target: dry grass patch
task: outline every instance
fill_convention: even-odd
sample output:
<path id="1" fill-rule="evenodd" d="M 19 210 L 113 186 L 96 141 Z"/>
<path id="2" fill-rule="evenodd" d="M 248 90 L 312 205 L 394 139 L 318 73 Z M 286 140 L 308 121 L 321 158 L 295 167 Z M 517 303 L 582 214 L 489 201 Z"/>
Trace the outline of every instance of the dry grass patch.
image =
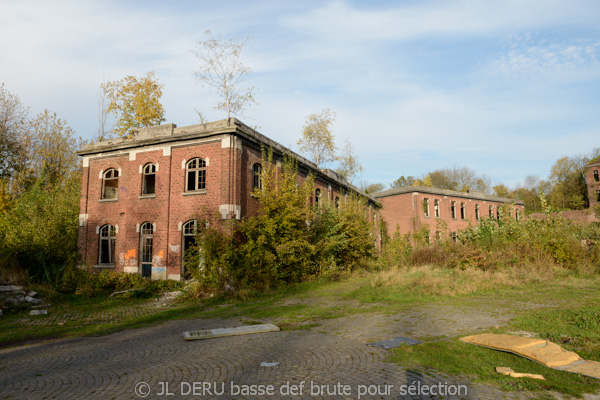
<path id="1" fill-rule="evenodd" d="M 543 268 L 538 266 L 516 267 L 499 270 L 482 270 L 478 268 L 468 266 L 460 269 L 451 269 L 426 265 L 403 268 L 394 268 L 377 273 L 370 279 L 370 284 L 373 289 L 377 288 L 407 291 L 416 294 L 435 296 L 450 296 L 463 295 L 493 290 L 500 288 L 517 287 L 530 284 L 550 282 L 568 276 L 569 272 L 562 268 L 552 265 Z"/>

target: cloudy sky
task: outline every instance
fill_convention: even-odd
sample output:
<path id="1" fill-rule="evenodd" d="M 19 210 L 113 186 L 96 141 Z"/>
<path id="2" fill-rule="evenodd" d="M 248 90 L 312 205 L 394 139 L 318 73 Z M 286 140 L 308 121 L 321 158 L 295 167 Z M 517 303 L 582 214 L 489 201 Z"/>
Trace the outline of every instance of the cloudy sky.
<path id="1" fill-rule="evenodd" d="M 109 1 L 0 0 L 0 81 L 36 114 L 47 108 L 66 121 L 81 137 L 90 139 L 97 131 L 99 86 L 102 82 L 153 71 L 164 86 L 163 100 L 167 121 L 182 126 L 198 123 L 196 108 L 210 120 L 223 119 L 224 114 L 213 111 L 214 95 L 195 82 L 194 72 L 199 66 L 192 50 L 207 29 L 226 38 L 253 36 L 244 54 L 244 62 L 254 70 L 247 83 L 256 87 L 257 105 L 250 107 L 241 119 L 275 140 L 295 149 L 305 116 L 329 107 L 338 113 L 333 129 L 339 144 L 349 138 L 366 170 L 359 179 L 387 184 L 401 175 L 417 175 L 446 166 L 466 166 L 480 170 L 498 183 L 517 184 L 530 174 L 546 177 L 553 162 L 561 156 L 583 154 L 600 145 L 600 3 L 596 0 L 519 0 L 305 1 Z"/>

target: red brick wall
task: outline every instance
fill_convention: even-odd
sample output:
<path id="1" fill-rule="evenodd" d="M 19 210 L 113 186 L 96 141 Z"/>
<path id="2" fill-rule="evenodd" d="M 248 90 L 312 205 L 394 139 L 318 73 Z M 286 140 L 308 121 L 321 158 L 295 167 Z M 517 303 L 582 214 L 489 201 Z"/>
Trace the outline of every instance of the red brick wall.
<path id="1" fill-rule="evenodd" d="M 590 208 L 594 207 L 600 204 L 598 200 L 598 193 L 596 192 L 600 190 L 600 183 L 594 179 L 594 171 L 598 171 L 598 174 L 600 174 L 600 164 L 597 165 L 589 166 L 586 171 L 586 179 L 588 191 L 588 195 L 590 206 Z"/>
<path id="2" fill-rule="evenodd" d="M 497 216 L 498 206 L 504 205 L 504 203 L 487 200 L 472 199 L 416 192 L 413 192 L 378 198 L 383 207 L 381 211 L 381 218 L 387 222 L 388 235 L 393 236 L 398 232 L 402 234 L 413 233 L 420 230 L 424 225 L 431 233 L 431 239 L 435 239 L 436 231 L 446 231 L 446 235 L 457 232 L 477 223 L 475 209 L 479 205 L 481 219 L 489 217 L 489 206 L 493 206 L 493 215 Z M 505 205 L 510 210 L 512 218 L 516 218 L 516 210 L 519 209 L 521 219 L 524 214 L 524 206 L 514 205 Z M 423 199 L 429 199 L 429 217 L 424 215 Z M 440 216 L 436 219 L 434 207 L 435 200 L 439 200 Z M 456 202 L 456 217 L 452 219 L 451 212 L 452 202 Z M 465 219 L 461 218 L 461 203 L 464 203 L 466 212 Z M 442 221 L 447 225 L 445 227 Z"/>

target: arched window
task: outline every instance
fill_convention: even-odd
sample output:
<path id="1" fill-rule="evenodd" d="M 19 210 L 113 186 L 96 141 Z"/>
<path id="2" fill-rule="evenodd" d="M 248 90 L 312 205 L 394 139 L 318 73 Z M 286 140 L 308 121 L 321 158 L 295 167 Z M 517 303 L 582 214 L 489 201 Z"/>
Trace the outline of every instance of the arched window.
<path id="1" fill-rule="evenodd" d="M 153 163 L 149 163 L 144 166 L 143 170 L 142 181 L 142 195 L 150 195 L 155 194 L 156 172 L 156 167 Z"/>
<path id="2" fill-rule="evenodd" d="M 119 171 L 115 169 L 109 169 L 103 173 L 103 178 L 102 199 L 118 199 L 118 191 Z"/>
<path id="3" fill-rule="evenodd" d="M 140 229 L 140 247 L 141 269 L 141 275 L 144 277 L 150 277 L 151 275 L 152 262 L 153 252 L 153 237 L 154 229 L 153 225 L 149 222 L 145 222 Z"/>
<path id="4" fill-rule="evenodd" d="M 254 163 L 252 167 L 252 188 L 253 190 L 257 189 L 262 190 L 263 186 L 262 185 L 262 168 L 261 164 L 258 163 Z"/>
<path id="5" fill-rule="evenodd" d="M 315 192 L 315 206 L 317 206 L 317 208 L 320 204 L 321 193 L 320 189 L 316 189 Z"/>
<path id="6" fill-rule="evenodd" d="M 187 278 L 190 274 L 190 268 L 187 268 L 189 261 L 187 257 L 190 253 L 190 251 L 194 246 L 196 242 L 197 228 L 198 225 L 197 220 L 191 220 L 182 225 L 182 257 L 182 276 Z"/>
<path id="7" fill-rule="evenodd" d="M 114 264 L 115 245 L 116 239 L 116 230 L 114 226 L 108 224 L 101 227 L 100 231 L 99 242 L 99 256 L 98 260 L 99 264 Z"/>
<path id="8" fill-rule="evenodd" d="M 203 159 L 199 158 L 195 158 L 187 162 L 186 167 L 186 191 L 195 191 L 204 190 L 206 187 L 206 163 Z"/>

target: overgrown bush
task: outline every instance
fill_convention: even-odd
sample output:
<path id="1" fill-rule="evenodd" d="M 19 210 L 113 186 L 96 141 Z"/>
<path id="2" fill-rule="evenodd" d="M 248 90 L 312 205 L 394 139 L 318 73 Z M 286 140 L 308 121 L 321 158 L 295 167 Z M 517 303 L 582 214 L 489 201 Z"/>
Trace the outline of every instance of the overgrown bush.
<path id="1" fill-rule="evenodd" d="M 151 280 L 144 278 L 139 274 L 135 274 L 105 270 L 97 273 L 73 266 L 69 266 L 64 272 L 57 286 L 58 291 L 65 294 L 81 295 L 87 297 L 92 297 L 108 295 L 118 291 L 123 291 L 130 290 L 129 296 L 140 298 L 152 297 L 163 291 L 181 289 L 182 283 L 171 280 Z"/>
<path id="2" fill-rule="evenodd" d="M 546 217 L 540 220 L 528 219 L 517 221 L 510 217 L 511 213 L 500 213 L 500 219 L 484 219 L 477 224 L 459 232 L 457 243 L 449 238 L 434 242 L 430 245 L 425 244 L 420 231 L 413 235 L 397 235 L 386 242 L 380 263 L 383 268 L 398 267 L 403 268 L 426 265 L 459 270 L 504 271 L 515 269 L 534 272 L 547 270 L 549 274 L 554 267 L 586 274 L 600 270 L 600 224 L 596 223 L 584 225 L 574 223 L 563 218 L 559 215 L 553 217 L 542 196 L 541 201 L 546 211 Z"/>
<path id="3" fill-rule="evenodd" d="M 369 220 L 367 205 L 356 196 L 351 195 L 337 207 L 325 199 L 317 206 L 313 206 L 310 201 L 315 185 L 310 175 L 301 183 L 295 162 L 291 157 L 284 157 L 281 167 L 277 167 L 270 152 L 263 155 L 262 190 L 255 190 L 253 196 L 261 203 L 258 215 L 227 225 L 209 223 L 210 228 L 199 233 L 197 240 L 199 250 L 190 264 L 199 266 L 192 276 L 198 280 L 198 290 L 216 292 L 232 292 L 240 296 L 247 292 L 305 280 L 324 275 L 335 278 L 344 273 L 368 266 L 375 256 L 373 225 Z"/>

